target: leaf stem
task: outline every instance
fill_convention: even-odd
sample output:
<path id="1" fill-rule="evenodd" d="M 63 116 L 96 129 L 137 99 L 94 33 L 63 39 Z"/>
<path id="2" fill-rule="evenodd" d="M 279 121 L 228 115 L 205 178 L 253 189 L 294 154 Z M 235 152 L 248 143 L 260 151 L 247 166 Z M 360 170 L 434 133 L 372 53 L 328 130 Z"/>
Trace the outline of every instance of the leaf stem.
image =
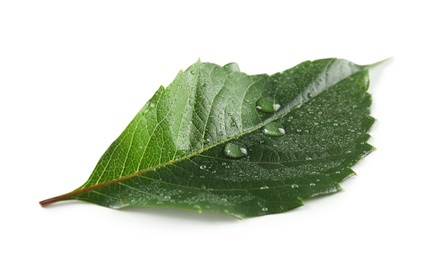
<path id="1" fill-rule="evenodd" d="M 61 201 L 67 199 L 68 199 L 73 196 L 73 192 L 71 192 L 69 193 L 54 197 L 41 201 L 38 203 L 43 207 L 44 207 L 55 202 Z"/>
<path id="2" fill-rule="evenodd" d="M 61 195 L 44 200 L 39 202 L 39 204 L 43 207 L 44 207 L 50 204 L 64 200 L 67 200 L 72 198 L 77 195 L 94 190 L 107 186 L 118 183 L 124 180 L 132 178 L 136 176 L 140 176 L 142 174 L 164 166 L 172 162 L 170 161 L 160 165 L 146 169 L 138 171 L 138 172 L 116 179 L 84 188 L 77 189 L 71 192 Z M 194 155 L 195 154 L 190 154 L 190 155 L 179 159 L 177 161 L 186 159 Z"/>
<path id="3" fill-rule="evenodd" d="M 79 194 L 81 194 L 88 191 L 96 189 L 100 187 L 105 186 L 110 184 L 110 182 L 106 183 L 101 184 L 103 185 L 96 185 L 83 189 L 74 190 L 74 191 L 61 195 L 44 200 L 39 202 L 39 204 L 43 207 L 44 207 L 50 204 L 64 200 L 70 199 L 71 198 Z"/>
<path id="4" fill-rule="evenodd" d="M 134 174 L 117 179 L 106 182 L 81 189 L 78 189 L 68 193 L 54 197 L 41 201 L 38 203 L 43 207 L 44 207 L 55 202 L 70 199 L 75 196 L 86 192 L 100 188 L 106 186 L 123 181 L 124 180 L 132 177 L 136 175 L 140 175 L 140 174 L 145 171 L 141 171 Z"/>

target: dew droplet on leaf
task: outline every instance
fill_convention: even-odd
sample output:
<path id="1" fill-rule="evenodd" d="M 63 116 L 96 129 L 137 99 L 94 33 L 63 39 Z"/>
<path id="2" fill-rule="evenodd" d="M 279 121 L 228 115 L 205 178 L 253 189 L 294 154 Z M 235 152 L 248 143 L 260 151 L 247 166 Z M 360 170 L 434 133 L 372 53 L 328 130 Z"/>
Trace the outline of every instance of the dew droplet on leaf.
<path id="1" fill-rule="evenodd" d="M 267 124 L 263 127 L 263 130 L 262 130 L 264 134 L 272 136 L 282 136 L 285 134 L 285 130 L 282 124 L 276 122 L 272 122 Z"/>
<path id="2" fill-rule="evenodd" d="M 256 107 L 259 111 L 264 112 L 274 112 L 280 109 L 281 105 L 276 102 L 276 100 L 270 97 L 265 97 L 257 100 L 256 105 Z"/>
<path id="3" fill-rule="evenodd" d="M 232 63 L 229 63 L 223 66 L 224 68 L 228 69 L 233 72 L 240 72 L 240 69 L 238 64 L 234 62 L 230 62 Z"/>
<path id="4" fill-rule="evenodd" d="M 248 153 L 246 147 L 242 144 L 238 142 L 230 142 L 226 144 L 224 150 L 225 155 L 230 158 L 241 158 L 247 156 Z"/>

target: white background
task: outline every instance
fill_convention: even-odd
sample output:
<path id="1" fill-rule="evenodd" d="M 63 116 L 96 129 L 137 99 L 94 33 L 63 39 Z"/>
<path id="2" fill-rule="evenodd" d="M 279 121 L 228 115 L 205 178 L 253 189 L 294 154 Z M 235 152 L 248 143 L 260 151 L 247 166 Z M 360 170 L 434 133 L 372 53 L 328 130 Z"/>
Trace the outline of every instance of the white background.
<path id="1" fill-rule="evenodd" d="M 446 259 L 445 168 L 445 76 L 446 42 L 444 38 L 446 19 L 439 1 L 224 1 L 220 2 L 202 1 L 88 1 L 0 1 L 0 188 L 1 210 L 0 221 L 0 259 L 362 259 Z M 222 65 L 235 60 L 247 74 L 272 73 L 284 70 L 306 60 L 328 57 L 344 58 L 360 64 L 370 64 L 389 57 L 394 59 L 371 72 L 372 80 L 370 90 L 374 99 L 372 113 L 377 119 L 370 142 L 378 149 L 353 168 L 359 175 L 343 183 L 344 191 L 335 195 L 308 201 L 305 206 L 286 213 L 242 220 L 212 213 L 156 208 L 114 210 L 80 202 L 63 203 L 42 209 L 37 201 L 73 190 L 87 179 L 100 156 L 161 84 L 167 86 L 180 69 L 185 69 L 198 59 Z"/>

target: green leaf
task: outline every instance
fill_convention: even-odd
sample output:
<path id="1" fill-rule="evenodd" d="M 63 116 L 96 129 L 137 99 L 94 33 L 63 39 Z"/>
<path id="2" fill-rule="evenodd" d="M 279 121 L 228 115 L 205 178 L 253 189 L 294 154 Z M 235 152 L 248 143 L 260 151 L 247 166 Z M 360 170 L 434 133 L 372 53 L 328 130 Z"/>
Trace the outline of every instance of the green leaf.
<path id="1" fill-rule="evenodd" d="M 161 87 L 143 107 L 119 137 L 114 141 L 101 158 L 90 177 L 81 187 L 69 193 L 43 201 L 43 205 L 62 200 L 75 199 L 89 202 L 116 209 L 128 206 L 163 206 L 222 212 L 241 218 L 283 212 L 303 205 L 303 200 L 320 195 L 334 193 L 340 190 L 339 182 L 354 174 L 350 167 L 374 149 L 366 142 L 369 138 L 368 132 L 374 121 L 369 115 L 371 96 L 366 92 L 369 84 L 368 66 L 359 66 L 345 60 L 335 59 L 325 59 L 304 62 L 286 71 L 272 75 L 250 75 L 240 72 L 237 64 L 231 63 L 222 67 L 214 64 L 197 62 L 184 71 L 180 71 L 168 88 Z"/>

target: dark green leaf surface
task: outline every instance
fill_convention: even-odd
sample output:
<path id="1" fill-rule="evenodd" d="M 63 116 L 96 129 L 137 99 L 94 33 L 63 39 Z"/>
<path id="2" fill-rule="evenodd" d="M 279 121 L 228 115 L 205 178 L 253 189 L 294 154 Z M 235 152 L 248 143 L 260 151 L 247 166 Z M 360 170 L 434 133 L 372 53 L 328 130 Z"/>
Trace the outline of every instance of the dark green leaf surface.
<path id="1" fill-rule="evenodd" d="M 339 58 L 304 62 L 286 71 L 272 75 L 249 75 L 239 72 L 238 64 L 232 63 L 222 67 L 214 64 L 197 62 L 185 71 L 181 71 L 168 88 L 161 87 L 104 154 L 86 183 L 73 192 L 41 202 L 42 206 L 59 200 L 74 199 L 82 200 L 113 208 L 129 206 L 165 206 L 222 212 L 241 218 L 282 212 L 301 206 L 304 199 L 340 191 L 339 182 L 354 174 L 350 167 L 373 149 L 367 142 L 369 137 L 368 132 L 374 121 L 369 115 L 371 98 L 367 91 L 369 82 L 367 66 L 359 66 Z"/>

